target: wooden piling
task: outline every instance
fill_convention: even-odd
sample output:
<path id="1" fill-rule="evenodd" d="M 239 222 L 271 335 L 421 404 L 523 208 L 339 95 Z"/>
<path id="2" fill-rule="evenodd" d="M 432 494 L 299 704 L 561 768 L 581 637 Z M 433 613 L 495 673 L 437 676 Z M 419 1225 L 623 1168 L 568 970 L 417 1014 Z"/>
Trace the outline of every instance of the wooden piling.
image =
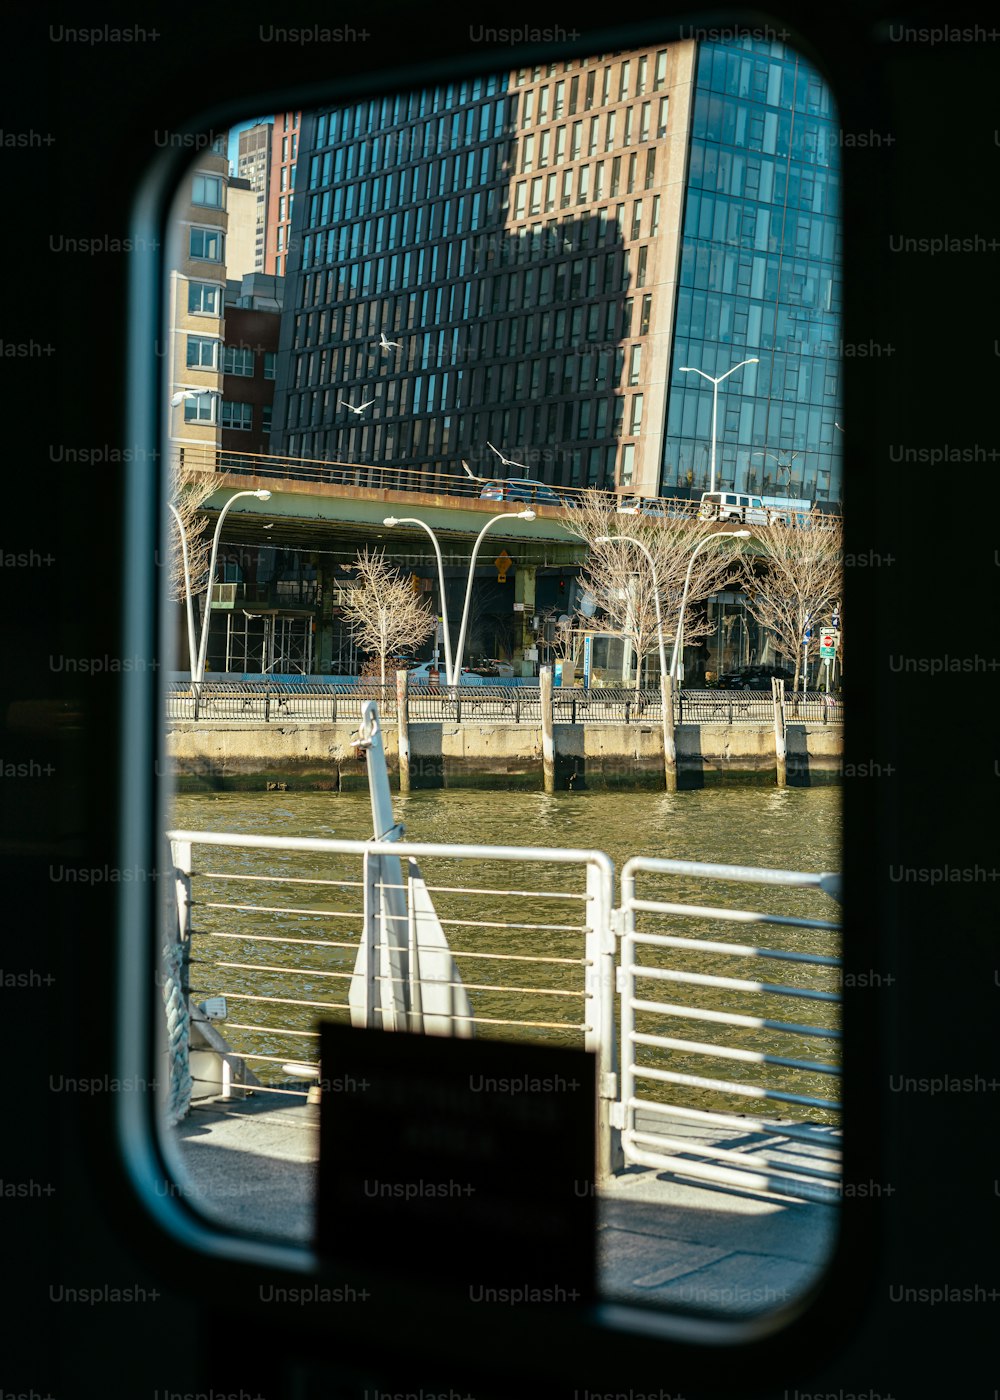
<path id="1" fill-rule="evenodd" d="M 672 677 L 664 676 L 661 672 L 661 695 L 664 769 L 665 787 L 668 792 L 675 792 L 677 788 L 677 769 L 674 714 L 674 685 Z"/>
<path id="2" fill-rule="evenodd" d="M 408 670 L 396 670 L 396 700 L 398 735 L 399 789 L 401 793 L 410 793 L 410 749 L 408 725 Z"/>
<path id="3" fill-rule="evenodd" d="M 787 781 L 785 715 L 784 708 L 784 680 L 772 677 L 772 694 L 774 717 L 776 768 L 777 787 L 786 787 Z"/>
<path id="4" fill-rule="evenodd" d="M 542 666 L 539 673 L 544 792 L 555 793 L 555 763 L 553 701 L 553 672 L 551 666 Z"/>

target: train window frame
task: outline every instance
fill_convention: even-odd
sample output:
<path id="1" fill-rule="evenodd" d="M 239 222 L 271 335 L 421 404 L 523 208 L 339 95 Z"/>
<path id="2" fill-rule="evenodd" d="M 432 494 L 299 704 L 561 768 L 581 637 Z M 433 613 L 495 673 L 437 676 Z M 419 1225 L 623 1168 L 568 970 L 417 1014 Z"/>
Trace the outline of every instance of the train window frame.
<path id="1" fill-rule="evenodd" d="M 156 471 L 129 474 L 124 503 L 123 598 L 123 655 L 156 655 L 155 640 L 164 635 L 167 597 L 148 558 L 167 541 L 163 459 L 162 391 L 153 348 L 162 338 L 165 272 L 161 255 L 176 189 L 189 165 L 174 153 L 152 164 L 136 197 L 130 234 L 137 249 L 149 250 L 134 258 L 130 270 L 128 330 L 129 368 L 126 439 L 156 464 Z M 119 1150 L 134 1188 L 154 1226 L 193 1258 L 249 1268 L 277 1268 L 299 1276 L 322 1277 L 325 1268 L 312 1249 L 231 1230 L 197 1214 L 172 1187 L 177 1163 L 154 1096 L 122 1094 L 116 1107 Z M 690 1316 L 664 1307 L 649 1309 L 604 1296 L 579 1326 L 596 1329 L 600 1337 L 628 1342 L 632 1337 L 680 1345 L 701 1362 L 706 1348 L 723 1346 L 730 1352 L 781 1336 L 804 1321 L 818 1331 L 820 1300 L 830 1287 L 836 1253 L 843 1246 L 847 1225 L 847 1203 L 842 1201 L 840 1239 L 818 1282 L 785 1306 L 754 1317 Z M 164 737 L 160 706 L 162 678 L 156 671 L 137 679 L 123 692 L 119 749 L 122 763 L 120 865 L 122 869 L 149 869 L 152 851 L 161 870 L 162 858 Z M 151 891 L 138 882 L 122 884 L 119 894 L 118 949 L 120 972 L 116 1010 L 118 1071 L 123 1079 L 146 1083 L 155 1078 L 154 986 L 156 909 Z M 342 99 L 375 98 L 445 81 L 448 65 L 429 64 L 416 75 L 365 73 L 354 79 L 331 80 L 325 91 L 289 89 L 279 110 L 304 110 Z M 251 101 L 228 105 L 224 119 L 231 124 L 260 105 Z M 468 77 L 489 74 L 501 60 L 486 65 L 479 56 L 462 68 Z M 221 114 L 214 112 L 191 124 L 194 130 L 219 130 Z M 524 50 L 511 48 L 507 64 L 513 73 Z M 403 1295 L 421 1291 L 416 1279 L 400 1285 Z M 848 1134 L 844 1143 L 845 1167 L 854 1151 Z M 661 22 L 658 42 L 673 26 Z M 593 40 L 594 52 L 614 46 Z M 135 938 L 135 929 L 147 929 L 147 937 Z"/>

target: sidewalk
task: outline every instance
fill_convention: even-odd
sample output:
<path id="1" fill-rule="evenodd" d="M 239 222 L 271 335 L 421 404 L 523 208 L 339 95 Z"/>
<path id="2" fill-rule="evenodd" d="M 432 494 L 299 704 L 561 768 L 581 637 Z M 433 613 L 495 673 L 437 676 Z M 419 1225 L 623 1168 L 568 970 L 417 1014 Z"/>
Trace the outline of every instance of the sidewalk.
<path id="1" fill-rule="evenodd" d="M 599 1191 L 597 1240 L 600 1288 L 605 1297 L 742 1314 L 766 1311 L 792 1300 L 821 1275 L 836 1238 L 838 1207 L 690 1180 L 634 1165 Z M 311 1240 L 319 1136 L 319 1108 L 296 1099 L 258 1092 L 245 1099 L 201 1101 L 175 1131 L 189 1178 L 181 1184 L 187 1197 L 207 1215 L 228 1226 L 300 1243 Z M 811 1146 L 777 1145 L 774 1136 L 732 1130 L 706 1132 L 671 1125 L 670 1134 L 691 1139 L 692 1151 L 709 1142 L 752 1156 L 766 1147 L 790 1166 L 814 1154 Z"/>

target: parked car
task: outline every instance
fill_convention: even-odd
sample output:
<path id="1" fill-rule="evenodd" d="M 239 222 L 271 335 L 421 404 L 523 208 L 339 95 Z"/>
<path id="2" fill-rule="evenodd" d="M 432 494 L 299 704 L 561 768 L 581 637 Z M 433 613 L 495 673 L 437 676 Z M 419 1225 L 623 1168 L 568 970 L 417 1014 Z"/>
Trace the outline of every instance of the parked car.
<path id="1" fill-rule="evenodd" d="M 766 525 L 769 519 L 768 514 L 761 497 L 734 491 L 719 491 L 702 493 L 698 516 L 700 520 L 736 521 L 741 523 Z"/>
<path id="2" fill-rule="evenodd" d="M 581 504 L 578 496 L 570 493 L 563 495 L 549 485 L 529 479 L 490 480 L 480 491 L 480 499 L 506 501 L 556 507 L 577 507 Z"/>
<path id="3" fill-rule="evenodd" d="M 792 672 L 784 668 L 774 666 L 752 665 L 719 675 L 717 686 L 722 689 L 763 690 L 770 691 L 770 683 L 772 678 L 784 679 L 789 686 L 794 678 Z"/>
<path id="4" fill-rule="evenodd" d="M 438 672 L 438 684 L 443 688 L 447 683 L 445 673 L 445 667 L 443 661 L 435 668 L 432 660 L 417 664 L 409 669 L 409 683 L 420 686 L 429 686 L 432 682 L 431 670 L 436 668 Z M 460 677 L 460 685 L 483 685 L 483 677 L 463 666 Z"/>

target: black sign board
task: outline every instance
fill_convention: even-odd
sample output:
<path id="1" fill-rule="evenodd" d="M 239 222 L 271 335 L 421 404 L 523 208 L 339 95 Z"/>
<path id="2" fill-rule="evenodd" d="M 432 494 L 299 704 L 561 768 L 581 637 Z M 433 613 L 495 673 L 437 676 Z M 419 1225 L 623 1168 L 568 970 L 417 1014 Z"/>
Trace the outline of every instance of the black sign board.
<path id="1" fill-rule="evenodd" d="M 335 1264 L 377 1268 L 380 1255 L 389 1260 L 395 1277 L 406 1272 L 478 1303 L 583 1304 L 594 1299 L 596 1205 L 593 1192 L 596 1095 L 594 1056 L 582 1050 L 359 1029 L 324 1023 L 321 1044 L 322 1081 L 317 1248 Z"/>

